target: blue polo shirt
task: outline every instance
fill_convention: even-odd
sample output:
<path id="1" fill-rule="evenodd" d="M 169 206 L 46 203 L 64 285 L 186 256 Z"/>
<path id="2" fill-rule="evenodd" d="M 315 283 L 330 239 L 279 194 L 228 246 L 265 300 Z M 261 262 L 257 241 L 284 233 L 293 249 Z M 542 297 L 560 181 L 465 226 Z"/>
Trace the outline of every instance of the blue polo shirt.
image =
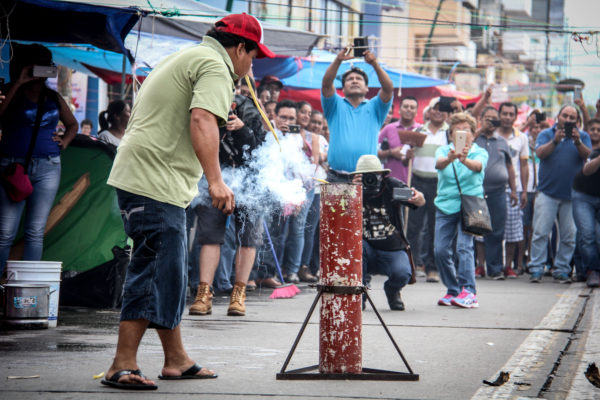
<path id="1" fill-rule="evenodd" d="M 571 200 L 571 189 L 575 176 L 583 167 L 585 160 L 581 158 L 577 149 L 572 139 L 565 138 L 557 145 L 549 156 L 540 160 L 538 176 L 538 190 L 551 197 L 563 200 Z M 537 148 L 553 140 L 556 130 L 556 125 L 539 133 L 537 138 L 535 147 Z M 580 137 L 582 144 L 591 149 L 591 141 L 589 136 L 586 132 L 579 130 Z"/>
<path id="2" fill-rule="evenodd" d="M 482 168 L 481 172 L 474 172 L 457 160 L 453 162 L 460 184 L 462 194 L 484 198 L 483 182 L 484 178 L 484 173 L 488 160 L 488 152 L 475 143 L 473 143 L 466 158 L 482 162 Z M 442 212 L 448 215 L 460 212 L 461 201 L 455 176 L 453 171 L 452 164 L 450 164 L 442 170 L 438 170 L 438 178 L 437 195 L 434 201 L 435 206 Z M 436 159 L 447 156 L 451 149 L 455 149 L 453 143 L 438 148 L 435 154 Z"/>
<path id="3" fill-rule="evenodd" d="M 365 100 L 356 108 L 347 100 L 336 93 L 328 99 L 321 94 L 321 100 L 325 117 L 329 126 L 330 138 L 328 157 L 328 162 L 331 168 L 338 171 L 354 172 L 359 157 L 366 154 L 376 155 L 379 131 L 385 120 L 393 99 L 386 103 L 380 99 L 379 94 L 370 100 Z"/>

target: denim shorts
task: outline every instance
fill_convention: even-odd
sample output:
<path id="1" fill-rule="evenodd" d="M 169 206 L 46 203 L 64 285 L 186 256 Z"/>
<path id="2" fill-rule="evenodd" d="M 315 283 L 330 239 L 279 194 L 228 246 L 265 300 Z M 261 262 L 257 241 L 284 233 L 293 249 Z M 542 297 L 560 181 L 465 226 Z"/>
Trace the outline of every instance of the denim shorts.
<path id="1" fill-rule="evenodd" d="M 121 320 L 143 319 L 149 321 L 151 328 L 164 329 L 173 329 L 180 323 L 185 307 L 187 279 L 186 226 L 185 210 L 179 207 L 117 189 L 118 201 L 126 233 L 134 241 L 132 258 L 128 266 L 124 288 Z"/>
<path id="2" fill-rule="evenodd" d="M 228 216 L 224 214 L 221 210 L 212 206 L 198 205 L 195 209 L 198 219 L 198 226 L 197 239 L 199 244 L 224 244 Z M 256 215 L 251 215 L 242 207 L 236 206 L 233 214 L 230 218 L 235 218 L 236 240 L 243 247 L 256 247 L 262 245 L 262 236 L 263 232 L 262 223 L 262 219 Z"/>

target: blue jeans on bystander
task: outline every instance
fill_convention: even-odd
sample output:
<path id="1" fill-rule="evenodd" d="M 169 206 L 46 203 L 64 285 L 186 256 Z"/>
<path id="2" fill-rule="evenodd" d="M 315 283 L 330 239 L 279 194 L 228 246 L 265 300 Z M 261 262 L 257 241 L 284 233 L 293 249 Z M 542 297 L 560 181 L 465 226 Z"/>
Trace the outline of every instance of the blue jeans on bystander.
<path id="1" fill-rule="evenodd" d="M 43 240 L 47 219 L 54 201 L 59 186 L 61 173 L 61 165 L 60 156 L 41 158 L 32 158 L 28 168 L 28 175 L 33 187 L 33 192 L 26 200 L 16 203 L 9 198 L 4 188 L 0 186 L 0 274 L 4 272 L 5 265 L 18 230 L 25 205 L 27 205 L 26 209 L 24 231 L 24 239 L 25 243 L 23 259 L 33 261 L 41 260 L 43 249 Z M 13 162 L 24 162 L 24 159 L 5 157 L 0 159 L 0 174 Z"/>
<path id="2" fill-rule="evenodd" d="M 446 214 L 437 209 L 436 216 L 434 249 L 435 261 L 442 281 L 447 288 L 447 294 L 454 296 L 458 296 L 463 288 L 476 295 L 473 236 L 462 231 L 460 213 Z M 451 245 L 456 237 L 456 250 L 458 257 L 458 274 L 456 270 L 454 260 L 454 247 Z"/>
<path id="3" fill-rule="evenodd" d="M 572 189 L 573 215 L 575 224 L 577 228 L 577 232 L 578 246 L 582 260 L 584 271 L 596 270 L 600 272 L 600 197 L 592 196 Z"/>

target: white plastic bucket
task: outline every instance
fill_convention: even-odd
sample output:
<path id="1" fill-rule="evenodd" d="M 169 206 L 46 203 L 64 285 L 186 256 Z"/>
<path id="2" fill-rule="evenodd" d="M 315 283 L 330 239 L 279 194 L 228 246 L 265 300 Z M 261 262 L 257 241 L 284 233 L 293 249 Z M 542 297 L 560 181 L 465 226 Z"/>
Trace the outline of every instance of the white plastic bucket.
<path id="1" fill-rule="evenodd" d="M 40 284 L 45 284 L 49 286 L 50 295 L 49 302 L 49 308 L 48 327 L 52 328 L 57 326 L 57 322 L 59 301 L 59 295 L 61 276 L 62 262 L 40 261 L 15 261 L 7 260 L 7 273 L 8 283 L 21 284 L 35 283 Z"/>

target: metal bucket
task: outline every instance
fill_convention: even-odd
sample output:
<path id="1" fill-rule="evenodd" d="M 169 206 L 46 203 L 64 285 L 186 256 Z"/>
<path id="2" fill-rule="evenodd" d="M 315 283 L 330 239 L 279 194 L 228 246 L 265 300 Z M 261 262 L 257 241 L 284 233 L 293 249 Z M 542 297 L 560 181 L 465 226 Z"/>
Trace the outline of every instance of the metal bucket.
<path id="1" fill-rule="evenodd" d="M 7 284 L 3 286 L 4 294 L 4 313 L 5 323 L 11 326 L 31 328 L 48 328 L 49 303 L 50 291 L 48 285 L 38 284 L 28 284 L 21 283 L 17 284 Z"/>

